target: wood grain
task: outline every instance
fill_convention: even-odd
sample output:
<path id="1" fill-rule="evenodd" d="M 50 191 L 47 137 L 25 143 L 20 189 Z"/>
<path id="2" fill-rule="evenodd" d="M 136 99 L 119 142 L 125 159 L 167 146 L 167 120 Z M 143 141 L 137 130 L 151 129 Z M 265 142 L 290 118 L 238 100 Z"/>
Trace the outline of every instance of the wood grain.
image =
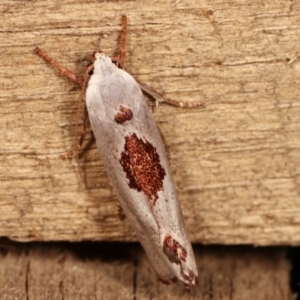
<path id="1" fill-rule="evenodd" d="M 19 241 L 40 240 L 116 240 L 127 241 L 136 239 L 127 221 L 123 217 L 90 134 L 83 152 L 76 160 L 62 160 L 57 157 L 69 150 L 73 141 L 73 133 L 79 89 L 75 84 L 60 76 L 58 72 L 34 54 L 34 47 L 39 46 L 63 65 L 79 74 L 84 71 L 90 54 L 100 48 L 111 56 L 117 49 L 121 14 L 127 14 L 129 23 L 126 68 L 133 76 L 178 101 L 205 101 L 206 109 L 183 109 L 162 105 L 155 109 L 154 114 L 165 141 L 177 191 L 192 241 L 201 243 L 273 245 L 278 244 L 300 245 L 300 141 L 299 137 L 300 121 L 299 87 L 300 83 L 299 37 L 300 29 L 300 4 L 294 1 L 198 1 L 190 0 L 98 2 L 92 1 L 5 1 L 0 2 L 2 21 L 0 35 L 0 62 L 1 68 L 0 115 L 0 235 Z"/>
<path id="2" fill-rule="evenodd" d="M 179 300 L 208 299 L 217 300 L 221 299 L 244 300 L 256 299 L 261 300 L 269 299 L 276 300 L 290 300 L 294 299 L 289 287 L 289 264 L 285 257 L 285 250 L 276 248 L 256 249 L 249 247 L 196 247 L 196 258 L 199 269 L 199 286 L 187 292 L 181 283 L 167 286 L 159 282 L 140 246 L 136 244 L 116 243 L 32 243 L 24 244 L 12 243 L 7 244 L 0 242 L 0 292 L 2 299 L 31 299 L 35 300 L 66 299 L 84 300 L 95 299 L 170 299 Z"/>

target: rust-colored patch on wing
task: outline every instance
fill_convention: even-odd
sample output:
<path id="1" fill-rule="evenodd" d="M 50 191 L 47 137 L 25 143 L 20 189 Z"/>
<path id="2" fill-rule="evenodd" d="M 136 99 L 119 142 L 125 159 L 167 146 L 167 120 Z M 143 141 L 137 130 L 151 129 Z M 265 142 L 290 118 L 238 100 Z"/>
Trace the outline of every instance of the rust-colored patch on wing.
<path id="1" fill-rule="evenodd" d="M 158 197 L 158 192 L 163 189 L 163 180 L 166 174 L 165 170 L 161 165 L 159 156 L 154 146 L 146 140 L 140 139 L 134 133 L 125 137 L 125 143 L 124 150 L 121 154 L 120 162 L 126 175 L 129 180 L 129 187 L 144 192 L 152 208 L 154 206 Z"/>
<path id="2" fill-rule="evenodd" d="M 163 245 L 163 251 L 168 258 L 171 263 L 174 263 L 180 265 L 181 263 L 181 261 L 186 262 L 187 253 L 185 249 L 174 239 L 169 235 L 167 235 L 164 240 Z"/>
<path id="3" fill-rule="evenodd" d="M 116 122 L 120 124 L 121 124 L 132 119 L 133 115 L 133 113 L 131 109 L 123 106 L 120 106 L 118 113 L 114 116 Z"/>

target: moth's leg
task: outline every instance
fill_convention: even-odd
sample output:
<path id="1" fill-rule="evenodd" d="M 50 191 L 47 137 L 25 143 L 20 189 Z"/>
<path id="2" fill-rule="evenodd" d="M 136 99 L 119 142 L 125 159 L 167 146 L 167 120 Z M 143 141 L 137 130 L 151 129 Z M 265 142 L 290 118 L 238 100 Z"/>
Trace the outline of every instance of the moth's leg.
<path id="1" fill-rule="evenodd" d="M 205 107 L 205 104 L 202 102 L 201 101 L 197 102 L 190 102 L 186 103 L 174 100 L 166 97 L 161 94 L 151 87 L 146 84 L 139 81 L 137 81 L 144 93 L 148 94 L 149 95 L 153 98 L 155 99 L 156 103 L 163 102 L 167 103 L 174 106 L 181 107 L 191 108 L 196 107 Z"/>
<path id="2" fill-rule="evenodd" d="M 117 202 L 117 215 L 121 221 L 125 220 L 126 219 L 126 215 L 125 215 L 124 211 L 119 202 Z"/>
<path id="3" fill-rule="evenodd" d="M 74 74 L 73 72 L 62 66 L 55 60 L 39 48 L 37 47 L 35 50 L 36 53 L 50 63 L 60 70 L 61 74 L 65 76 L 74 81 L 81 86 L 81 91 L 78 103 L 77 113 L 76 120 L 77 122 L 75 130 L 76 141 L 74 145 L 70 151 L 64 155 L 60 155 L 61 158 L 70 158 L 76 156 L 80 152 L 84 139 L 86 132 L 87 134 L 88 115 L 86 107 L 84 108 L 84 112 L 82 129 L 79 129 L 80 126 L 78 121 L 80 118 L 80 113 L 82 113 L 83 96 L 84 94 L 88 78 L 88 73 L 93 69 L 93 65 L 90 65 L 86 70 L 84 78 L 82 79 Z"/>
<path id="4" fill-rule="evenodd" d="M 62 66 L 55 60 L 52 58 L 42 50 L 40 48 L 36 47 L 35 52 L 41 57 L 47 61 L 51 64 L 55 66 L 56 68 L 60 70 L 61 74 L 65 76 L 79 84 L 81 86 L 83 82 L 83 81 L 80 77 L 76 76 L 73 72 Z"/>
<path id="5" fill-rule="evenodd" d="M 120 39 L 120 43 L 119 52 L 117 57 L 112 57 L 112 61 L 117 62 L 117 64 L 120 68 L 124 69 L 125 64 L 126 50 L 126 44 L 127 26 L 127 16 L 125 15 L 123 15 L 121 20 L 122 24 L 122 30 Z"/>
<path id="6" fill-rule="evenodd" d="M 75 140 L 77 141 L 72 148 L 67 154 L 59 156 L 62 158 L 71 158 L 78 155 L 81 150 L 82 145 L 86 134 L 89 131 L 91 131 L 91 129 L 88 130 L 89 119 L 88 115 L 87 108 L 84 103 L 84 95 L 86 88 L 90 72 L 94 69 L 93 63 L 87 67 L 81 87 L 81 90 L 80 95 L 78 100 L 77 115 L 76 119 L 79 120 L 80 118 L 80 114 L 82 111 L 82 105 L 84 105 L 83 125 L 82 126 L 81 130 L 77 129 L 80 127 L 78 123 L 79 122 L 77 122 L 75 130 Z"/>
<path id="7" fill-rule="evenodd" d="M 76 134 L 77 138 L 79 135 L 78 141 L 79 142 L 75 143 L 71 150 L 64 154 L 59 156 L 63 159 L 71 158 L 77 156 L 81 150 L 82 146 L 86 133 L 92 131 L 92 130 L 90 127 L 87 109 L 85 106 L 84 114 L 84 118 L 82 128 L 80 135 Z M 79 125 L 77 123 L 76 125 L 76 129 L 77 129 Z M 78 132 L 78 130 L 77 130 L 77 134 Z"/>

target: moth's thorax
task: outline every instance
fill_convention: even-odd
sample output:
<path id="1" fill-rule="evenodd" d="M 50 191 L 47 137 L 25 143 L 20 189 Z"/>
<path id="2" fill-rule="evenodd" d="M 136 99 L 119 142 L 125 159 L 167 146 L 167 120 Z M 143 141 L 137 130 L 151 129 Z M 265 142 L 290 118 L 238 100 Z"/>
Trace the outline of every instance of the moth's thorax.
<path id="1" fill-rule="evenodd" d="M 97 52 L 96 51 L 95 56 L 94 67 L 93 74 L 100 76 L 100 78 L 104 78 L 110 75 L 115 72 L 117 68 L 115 64 L 112 61 L 110 57 L 103 53 Z"/>

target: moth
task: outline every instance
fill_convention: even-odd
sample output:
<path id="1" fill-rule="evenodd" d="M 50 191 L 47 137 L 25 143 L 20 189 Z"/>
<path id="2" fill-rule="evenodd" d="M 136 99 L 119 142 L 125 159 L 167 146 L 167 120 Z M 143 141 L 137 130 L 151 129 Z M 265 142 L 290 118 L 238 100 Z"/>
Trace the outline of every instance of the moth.
<path id="1" fill-rule="evenodd" d="M 163 99 L 162 95 L 143 83 L 138 84 L 131 75 L 124 71 L 125 50 L 127 26 L 127 18 L 123 15 L 122 20 L 121 47 L 118 56 L 111 58 L 99 50 L 93 54 L 92 63 L 87 69 L 83 80 L 69 70 L 61 66 L 44 52 L 40 48 L 36 48 L 36 53 L 57 67 L 62 73 L 82 86 L 82 90 L 86 90 L 86 105 L 90 122 L 102 160 L 122 208 L 144 249 L 159 279 L 164 283 L 169 284 L 179 280 L 187 287 L 197 284 L 197 270 L 193 250 L 186 229 L 181 209 L 177 199 L 168 163 L 164 144 L 157 126 L 143 96 L 142 89 L 156 98 Z M 80 143 L 66 157 L 71 157 L 77 154 L 80 149 Z M 175 104 L 174 100 L 166 99 L 170 103 Z M 88 75 L 91 71 L 92 73 L 88 81 Z M 176 104 L 180 106 L 185 106 L 181 103 Z"/>

